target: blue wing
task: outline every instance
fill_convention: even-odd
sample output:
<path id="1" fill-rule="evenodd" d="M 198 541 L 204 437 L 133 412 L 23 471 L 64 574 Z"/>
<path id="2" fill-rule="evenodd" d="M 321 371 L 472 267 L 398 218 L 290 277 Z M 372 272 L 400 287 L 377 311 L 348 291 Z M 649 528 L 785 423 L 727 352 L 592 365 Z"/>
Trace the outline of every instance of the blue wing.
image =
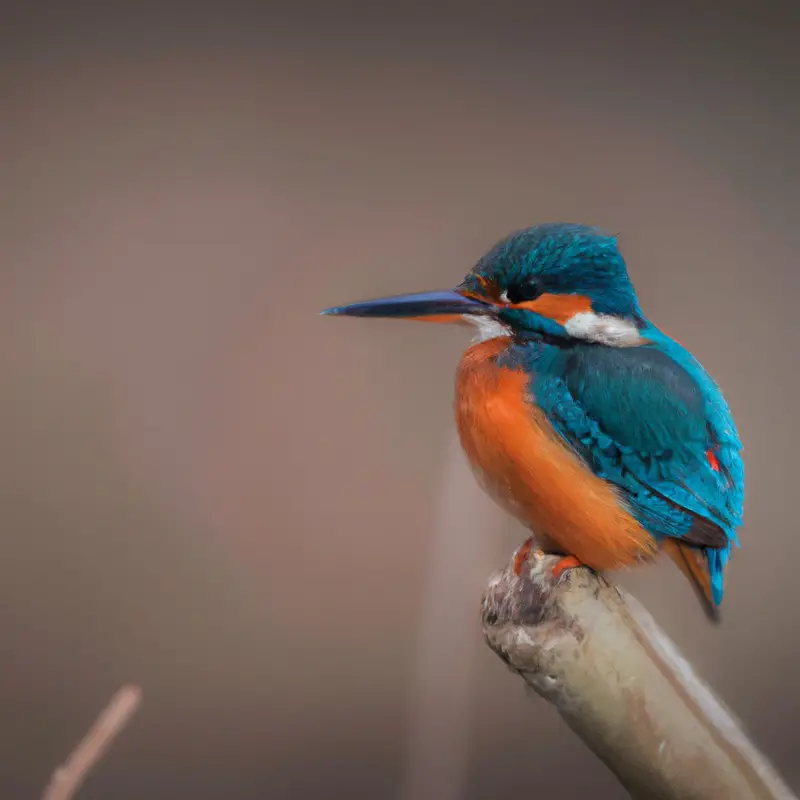
<path id="1" fill-rule="evenodd" d="M 569 348 L 547 348 L 535 358 L 531 391 L 556 430 L 599 476 L 615 485 L 633 514 L 657 539 L 672 537 L 705 550 L 715 602 L 722 598 L 722 574 L 742 516 L 744 476 L 740 442 L 729 409 L 719 389 L 702 367 L 685 349 L 656 330 L 646 331 L 653 344 L 632 348 L 612 348 L 578 344 Z"/>

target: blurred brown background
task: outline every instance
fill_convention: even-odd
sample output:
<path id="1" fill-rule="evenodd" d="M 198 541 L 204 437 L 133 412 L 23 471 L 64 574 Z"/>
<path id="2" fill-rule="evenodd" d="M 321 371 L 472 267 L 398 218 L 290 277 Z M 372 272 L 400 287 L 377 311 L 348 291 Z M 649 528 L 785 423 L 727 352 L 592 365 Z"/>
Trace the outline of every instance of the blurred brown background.
<path id="1" fill-rule="evenodd" d="M 475 800 L 513 793 L 552 798 L 620 798 L 619 786 L 541 699 L 530 697 L 481 642 L 476 607 L 486 579 L 524 535 L 485 502 L 450 446 L 453 372 L 467 334 L 428 326 L 319 318 L 322 307 L 381 294 L 453 286 L 489 246 L 512 229 L 545 220 L 587 221 L 619 233 L 645 310 L 699 356 L 725 389 L 745 442 L 748 473 L 746 524 L 730 575 L 723 627 L 711 629 L 679 573 L 666 563 L 625 578 L 797 789 L 800 697 L 795 576 L 800 550 L 795 514 L 799 206 L 798 11 L 747 4 L 496 4 L 322 3 L 316 5 L 20 4 L 0 11 L 0 97 L 2 454 L 0 461 L 2 657 L 0 661 L 0 797 L 33 799 L 118 685 L 132 679 L 144 687 L 144 708 L 85 787 L 82 798 L 308 799 L 348 797 Z M 463 531 L 464 552 L 455 572 L 441 554 Z M 449 581 L 437 595 L 430 576 Z"/>

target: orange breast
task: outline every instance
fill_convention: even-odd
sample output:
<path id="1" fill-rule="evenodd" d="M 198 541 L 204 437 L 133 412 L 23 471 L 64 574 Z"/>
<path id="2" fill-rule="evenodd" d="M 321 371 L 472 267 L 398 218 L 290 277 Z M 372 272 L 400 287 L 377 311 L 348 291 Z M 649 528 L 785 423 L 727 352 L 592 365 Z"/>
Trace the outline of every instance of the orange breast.
<path id="1" fill-rule="evenodd" d="M 456 416 L 461 443 L 482 486 L 503 506 L 545 541 L 597 570 L 611 570 L 656 554 L 655 541 L 621 504 L 613 487 L 595 475 L 581 459 L 565 446 L 544 415 L 527 397 L 529 377 L 523 372 L 497 366 L 496 358 L 511 342 L 504 337 L 473 345 L 465 354 L 457 371 Z"/>

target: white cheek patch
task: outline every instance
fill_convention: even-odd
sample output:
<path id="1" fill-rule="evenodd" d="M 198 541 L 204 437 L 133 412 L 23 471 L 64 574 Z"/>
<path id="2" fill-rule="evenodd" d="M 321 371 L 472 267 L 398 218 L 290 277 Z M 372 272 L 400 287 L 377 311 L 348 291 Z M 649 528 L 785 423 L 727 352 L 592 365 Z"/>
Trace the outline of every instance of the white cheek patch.
<path id="1" fill-rule="evenodd" d="M 638 328 L 633 322 L 618 317 L 590 312 L 578 312 L 565 323 L 564 328 L 570 336 L 581 339 L 615 347 L 630 347 L 640 345 L 643 341 Z"/>
<path id="2" fill-rule="evenodd" d="M 479 315 L 463 315 L 464 320 L 471 324 L 477 329 L 475 336 L 472 341 L 476 343 L 487 341 L 495 338 L 506 337 L 510 336 L 512 332 L 510 328 L 495 318 L 477 314 Z"/>

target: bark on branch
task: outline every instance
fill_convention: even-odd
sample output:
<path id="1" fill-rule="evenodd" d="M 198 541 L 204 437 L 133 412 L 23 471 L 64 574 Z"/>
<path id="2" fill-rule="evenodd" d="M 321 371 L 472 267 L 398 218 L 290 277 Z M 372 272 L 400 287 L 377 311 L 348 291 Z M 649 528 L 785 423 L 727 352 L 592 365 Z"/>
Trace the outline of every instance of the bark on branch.
<path id="1" fill-rule="evenodd" d="M 695 673 L 640 603 L 585 568 L 570 570 L 557 582 L 550 573 L 557 558 L 532 551 L 518 578 L 511 564 L 492 577 L 482 602 L 483 631 L 489 646 L 540 695 L 555 705 L 563 718 L 593 752 L 613 771 L 632 798 L 643 800 L 798 800 L 748 738 L 739 723 Z"/>

